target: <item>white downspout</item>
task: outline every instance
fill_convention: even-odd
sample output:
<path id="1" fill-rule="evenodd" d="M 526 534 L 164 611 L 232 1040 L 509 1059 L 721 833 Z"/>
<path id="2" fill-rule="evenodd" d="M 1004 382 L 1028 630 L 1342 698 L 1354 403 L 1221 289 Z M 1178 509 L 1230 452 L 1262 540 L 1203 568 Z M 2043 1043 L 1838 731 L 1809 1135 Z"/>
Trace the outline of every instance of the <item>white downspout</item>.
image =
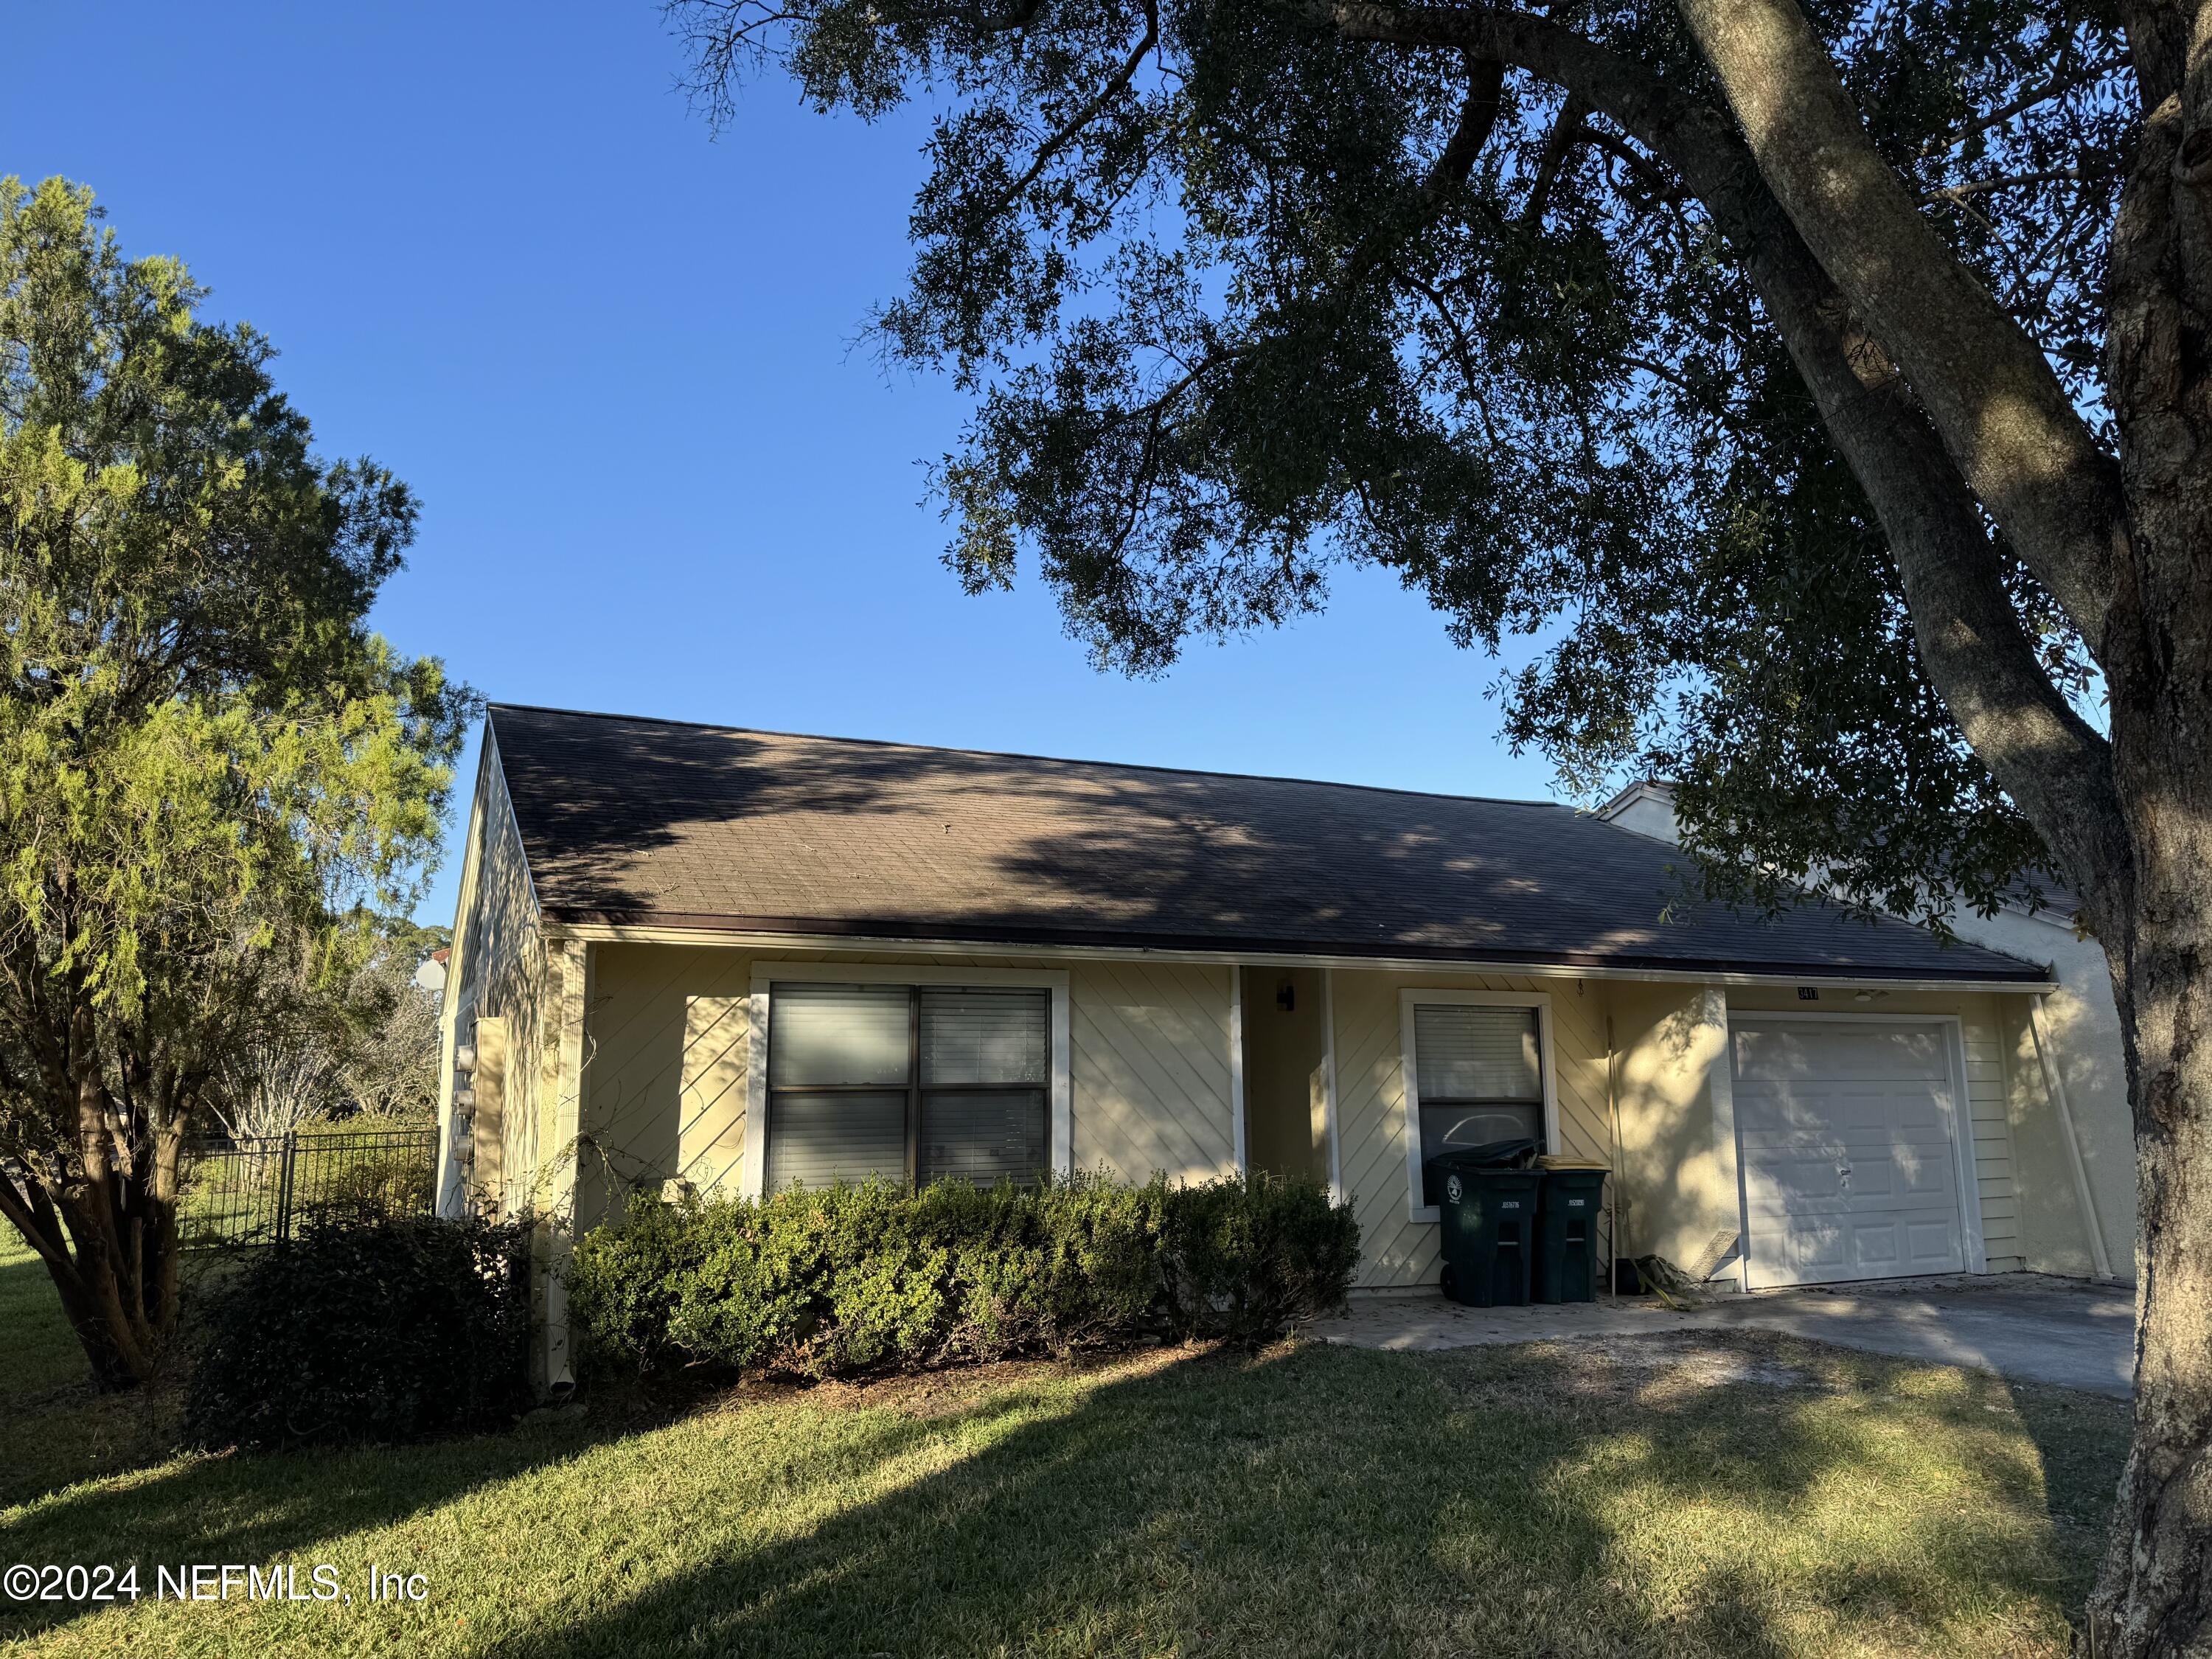
<path id="1" fill-rule="evenodd" d="M 2100 1279 L 2109 1280 L 2114 1277 L 2099 1216 L 2096 1209 L 2075 1122 L 2050 1038 L 2045 1030 L 2044 1007 L 2046 993 L 2036 993 L 2029 1000 L 2030 1029 L 2047 1092 L 2054 1104 L 2061 1124 L 2078 1200 L 2089 1236 L 2093 1264 Z"/>

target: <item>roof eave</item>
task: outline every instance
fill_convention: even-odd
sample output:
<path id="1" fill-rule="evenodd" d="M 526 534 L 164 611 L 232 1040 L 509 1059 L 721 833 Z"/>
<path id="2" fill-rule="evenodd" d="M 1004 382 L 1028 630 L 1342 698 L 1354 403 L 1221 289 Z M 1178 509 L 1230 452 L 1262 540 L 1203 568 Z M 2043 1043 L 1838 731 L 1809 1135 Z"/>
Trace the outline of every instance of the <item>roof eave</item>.
<path id="1" fill-rule="evenodd" d="M 1599 978 L 1957 989 L 2039 993 L 2057 988 L 2050 969 L 2021 962 L 2017 971 L 1974 967 L 1941 971 L 1861 963 L 1759 962 L 1642 953 L 1474 951 L 1463 946 L 1255 938 L 1243 939 L 1020 926 L 748 916 L 566 907 L 548 909 L 545 923 L 573 937 L 612 942 L 763 945 L 773 948 L 937 950 L 972 954 L 996 950 L 1123 958 L 1139 957 L 1214 963 L 1279 963 L 1379 969 L 1496 970 Z"/>

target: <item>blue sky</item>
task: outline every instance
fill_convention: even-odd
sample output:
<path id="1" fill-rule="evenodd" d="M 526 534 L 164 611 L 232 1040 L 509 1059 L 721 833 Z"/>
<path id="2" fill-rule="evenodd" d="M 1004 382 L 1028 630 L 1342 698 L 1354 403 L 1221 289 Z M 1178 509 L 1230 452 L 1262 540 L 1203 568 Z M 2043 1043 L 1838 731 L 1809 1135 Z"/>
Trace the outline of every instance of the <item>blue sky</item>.
<path id="1" fill-rule="evenodd" d="M 918 112 L 875 127 L 812 115 L 781 80 L 751 85 L 734 125 L 714 140 L 673 89 L 681 57 L 650 3 L 610 0 L 587 6 L 55 5 L 13 9 L 0 171 L 92 185 L 131 253 L 175 253 L 214 289 L 209 314 L 255 323 L 279 346 L 278 375 L 332 455 L 371 453 L 414 485 L 424 505 L 421 538 L 379 608 L 378 625 L 405 651 L 435 653 L 492 698 L 841 734 L 1493 794 L 1546 795 L 1549 769 L 1499 744 L 1492 660 L 1451 647 L 1435 614 L 1384 574 L 1341 572 L 1326 615 L 1219 647 L 1202 644 L 1165 680 L 1138 683 L 1093 672 L 1041 587 L 969 599 L 938 562 L 945 535 L 917 464 L 951 446 L 964 405 L 945 383 L 885 373 L 854 340 L 871 307 L 898 289 L 923 123 Z M 417 914 L 449 920 L 458 859 L 451 859 Z"/>

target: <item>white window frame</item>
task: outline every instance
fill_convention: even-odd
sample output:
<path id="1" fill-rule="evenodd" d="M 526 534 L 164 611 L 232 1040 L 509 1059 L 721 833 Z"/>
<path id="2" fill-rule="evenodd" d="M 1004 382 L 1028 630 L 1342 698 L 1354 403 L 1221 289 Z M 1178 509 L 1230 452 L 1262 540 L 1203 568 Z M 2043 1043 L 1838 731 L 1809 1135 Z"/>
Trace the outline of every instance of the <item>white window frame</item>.
<path id="1" fill-rule="evenodd" d="M 1971 1094 L 1962 1016 L 1950 1014 L 1822 1012 L 1794 1012 L 1784 1010 L 1729 1008 L 1727 1014 L 1727 1042 L 1717 1066 L 1718 1085 L 1729 1094 L 1730 1108 L 1726 1130 L 1735 1162 L 1741 1283 L 1747 1291 L 1756 1288 L 1748 1223 L 1747 1177 L 1743 1170 L 1740 1128 L 1732 1109 L 1735 1028 L 1741 1024 L 1816 1024 L 1868 1026 L 1890 1025 L 1935 1027 L 1943 1030 L 1950 1082 L 1947 1122 L 1954 1148 L 1954 1173 L 1960 1204 L 1963 1258 L 1967 1273 L 1984 1274 L 1988 1271 L 1977 1152 L 1973 1138 Z M 1776 1281 L 1778 1286 L 1801 1281 Z"/>
<path id="2" fill-rule="evenodd" d="M 1553 1059 L 1552 998 L 1551 993 L 1516 993 L 1436 988 L 1401 990 L 1401 1127 L 1406 1140 L 1408 1220 L 1432 1224 L 1440 1221 L 1439 1207 L 1424 1202 L 1418 1071 L 1414 1011 L 1418 1006 L 1534 1009 L 1538 1014 L 1544 1134 L 1547 1152 L 1560 1148 L 1556 1070 Z"/>
<path id="3" fill-rule="evenodd" d="M 1050 993 L 1049 1161 L 1052 1171 L 1065 1177 L 1073 1169 L 1072 1081 L 1069 975 L 1065 970 L 918 966 L 857 962 L 761 963 L 750 977 L 746 1113 L 743 1143 L 741 1196 L 757 1199 L 764 1190 L 769 1110 L 768 1060 L 774 985 L 779 982 L 904 987 L 950 986 L 981 988 L 1043 988 Z"/>

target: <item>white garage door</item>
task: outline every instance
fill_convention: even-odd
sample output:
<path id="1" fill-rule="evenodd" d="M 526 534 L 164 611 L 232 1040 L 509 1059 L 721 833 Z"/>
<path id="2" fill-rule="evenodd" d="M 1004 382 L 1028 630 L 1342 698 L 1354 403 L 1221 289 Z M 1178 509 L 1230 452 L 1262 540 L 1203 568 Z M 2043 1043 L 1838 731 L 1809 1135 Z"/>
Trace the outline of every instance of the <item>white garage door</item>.
<path id="1" fill-rule="evenodd" d="M 1954 1126 L 1957 1099 L 1946 1024 L 1740 1018 L 1730 1028 L 1733 1091 L 1743 1188 L 1749 1283 L 1758 1286 L 1964 1271 L 1967 1260 Z"/>

